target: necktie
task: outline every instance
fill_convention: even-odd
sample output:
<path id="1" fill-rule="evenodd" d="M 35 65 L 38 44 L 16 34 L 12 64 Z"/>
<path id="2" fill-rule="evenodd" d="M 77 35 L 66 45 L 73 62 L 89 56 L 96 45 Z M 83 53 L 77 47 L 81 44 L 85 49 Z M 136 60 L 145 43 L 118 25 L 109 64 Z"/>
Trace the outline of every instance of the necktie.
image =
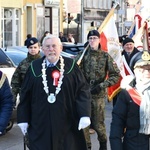
<path id="1" fill-rule="evenodd" d="M 54 65 L 55 64 L 51 63 L 47 66 L 50 67 L 54 67 Z"/>

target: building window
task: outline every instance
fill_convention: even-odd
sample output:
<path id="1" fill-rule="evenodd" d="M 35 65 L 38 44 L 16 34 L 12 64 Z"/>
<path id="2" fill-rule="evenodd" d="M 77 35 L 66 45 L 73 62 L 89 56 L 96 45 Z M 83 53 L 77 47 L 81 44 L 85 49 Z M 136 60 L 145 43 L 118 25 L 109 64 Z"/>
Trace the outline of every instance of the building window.
<path id="1" fill-rule="evenodd" d="M 20 27 L 19 18 L 20 14 L 18 9 L 4 8 L 3 8 L 1 12 L 1 33 L 2 31 L 1 36 L 1 47 L 14 46 L 18 46 L 20 43 L 20 38 L 19 31 Z"/>

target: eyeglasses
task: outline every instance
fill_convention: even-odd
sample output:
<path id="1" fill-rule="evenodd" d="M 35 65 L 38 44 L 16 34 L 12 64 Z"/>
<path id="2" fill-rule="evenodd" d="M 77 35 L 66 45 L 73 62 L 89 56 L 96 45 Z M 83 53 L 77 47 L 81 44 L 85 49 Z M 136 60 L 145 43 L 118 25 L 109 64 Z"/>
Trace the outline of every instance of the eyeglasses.
<path id="1" fill-rule="evenodd" d="M 97 37 L 90 37 L 89 39 L 90 41 L 93 40 L 100 39 Z"/>
<path id="2" fill-rule="evenodd" d="M 56 49 L 57 45 L 53 44 L 52 46 L 48 45 L 46 45 L 44 46 L 46 50 L 48 50 L 52 47 L 54 49 Z"/>

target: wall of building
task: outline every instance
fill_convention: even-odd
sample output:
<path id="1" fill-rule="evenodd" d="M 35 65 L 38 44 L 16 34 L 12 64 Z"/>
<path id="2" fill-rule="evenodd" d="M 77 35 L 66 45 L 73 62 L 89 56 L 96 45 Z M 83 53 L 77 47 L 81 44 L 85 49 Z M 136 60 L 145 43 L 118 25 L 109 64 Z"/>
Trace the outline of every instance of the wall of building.
<path id="1" fill-rule="evenodd" d="M 111 10 L 112 0 L 106 0 L 108 1 L 100 0 L 84 0 L 82 4 L 81 3 L 82 9 L 82 42 L 84 42 L 84 44 L 87 40 L 87 33 L 90 31 L 88 30 L 94 29 L 92 28 L 98 29 L 105 18 L 109 12 L 110 8 Z M 91 28 L 91 23 L 94 22 L 94 26 L 92 27 Z"/>

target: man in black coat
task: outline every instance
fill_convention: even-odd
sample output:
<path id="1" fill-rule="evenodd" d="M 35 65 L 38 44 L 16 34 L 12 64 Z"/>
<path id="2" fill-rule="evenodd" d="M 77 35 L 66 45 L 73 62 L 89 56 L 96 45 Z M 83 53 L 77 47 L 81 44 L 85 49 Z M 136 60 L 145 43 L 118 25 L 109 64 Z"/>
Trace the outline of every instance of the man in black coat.
<path id="1" fill-rule="evenodd" d="M 134 41 L 130 38 L 128 37 L 124 39 L 123 39 L 122 43 L 123 49 L 122 56 L 123 54 L 125 58 L 128 65 L 130 64 L 130 61 L 133 56 L 137 53 L 140 52 L 134 45 Z"/>
<path id="2" fill-rule="evenodd" d="M 28 131 L 30 150 L 87 150 L 84 134 L 82 129 L 90 125 L 91 101 L 90 89 L 82 73 L 78 67 L 73 59 L 67 58 L 60 56 L 62 49 L 62 44 L 59 38 L 51 35 L 44 38 L 42 48 L 45 56 L 32 62 L 27 72 L 22 85 L 20 97 L 20 102 L 18 106 L 17 117 L 19 126 L 24 135 Z"/>
<path id="3" fill-rule="evenodd" d="M 132 70 L 130 68 L 130 61 L 135 54 L 139 52 L 140 52 L 134 45 L 134 41 L 130 38 L 126 36 L 128 35 L 124 35 L 124 37 L 123 35 L 121 40 L 120 38 L 120 41 L 123 47 L 122 56 L 123 56 L 123 60 L 125 68 L 125 73 L 126 75 L 133 74 Z M 116 104 L 117 98 L 120 92 L 113 98 L 113 106 Z"/>
<path id="4" fill-rule="evenodd" d="M 144 51 L 145 52 L 140 52 L 136 54 L 135 55 L 131 60 L 130 65 L 131 69 L 134 71 L 135 77 L 135 78 L 132 76 L 128 76 L 123 79 L 121 83 L 121 87 L 123 88 L 118 97 L 117 102 L 113 109 L 112 115 L 112 119 L 110 133 L 110 140 L 111 150 L 149 150 L 150 146 L 149 147 L 150 133 L 150 56 L 148 52 Z"/>

